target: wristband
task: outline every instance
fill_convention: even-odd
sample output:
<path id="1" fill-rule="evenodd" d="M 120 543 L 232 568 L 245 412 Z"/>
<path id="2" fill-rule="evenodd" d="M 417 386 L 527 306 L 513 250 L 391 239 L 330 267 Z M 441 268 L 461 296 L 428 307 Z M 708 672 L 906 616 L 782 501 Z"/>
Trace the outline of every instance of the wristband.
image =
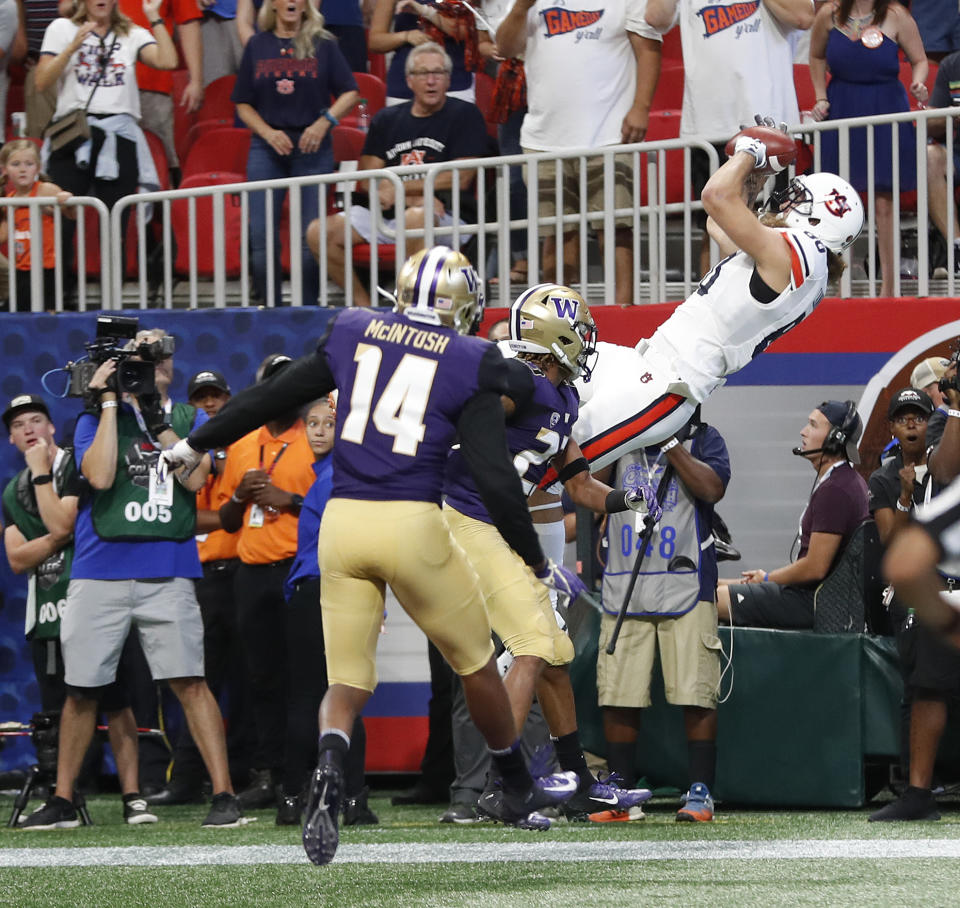
<path id="1" fill-rule="evenodd" d="M 37 486 L 47 484 L 53 482 L 53 476 L 51 472 L 33 477 L 31 480 L 32 485 Z"/>
<path id="2" fill-rule="evenodd" d="M 674 437 L 663 445 L 661 447 L 661 452 L 665 453 L 668 452 L 681 443 L 679 441 L 676 437 Z"/>
<path id="3" fill-rule="evenodd" d="M 324 118 L 334 127 L 339 124 L 339 120 L 327 109 L 320 115 Z"/>
<path id="4" fill-rule="evenodd" d="M 909 506 L 905 506 L 901 503 L 899 499 L 896 502 L 896 509 L 903 513 L 909 513 L 912 508 Z"/>
<path id="5" fill-rule="evenodd" d="M 245 501 L 237 497 L 235 493 L 231 495 L 230 501 L 241 505 L 245 505 L 246 503 Z"/>
<path id="6" fill-rule="evenodd" d="M 149 24 L 150 24 L 151 28 L 155 28 L 159 26 L 165 26 L 165 21 L 161 18 L 157 18 L 159 19 L 151 20 Z"/>
<path id="7" fill-rule="evenodd" d="M 626 502 L 626 498 L 627 492 L 624 490 L 612 489 L 605 498 L 604 511 L 608 514 L 620 513 L 630 509 Z"/>
<path id="8" fill-rule="evenodd" d="M 764 572 L 764 576 L 763 578 L 764 582 L 768 582 L 769 580 L 769 574 L 768 572 Z"/>
<path id="9" fill-rule="evenodd" d="M 110 400 L 106 401 L 101 401 L 100 406 L 101 410 L 109 409 L 118 407 L 118 402 L 115 400 Z"/>
<path id="10" fill-rule="evenodd" d="M 947 410 L 948 417 L 960 418 L 960 409 L 951 409 L 953 408 Z"/>

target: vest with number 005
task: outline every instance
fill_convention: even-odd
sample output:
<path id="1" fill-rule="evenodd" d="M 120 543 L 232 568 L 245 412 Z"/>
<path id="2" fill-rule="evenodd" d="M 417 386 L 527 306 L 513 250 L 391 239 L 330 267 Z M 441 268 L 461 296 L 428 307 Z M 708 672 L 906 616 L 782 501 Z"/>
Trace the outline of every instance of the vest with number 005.
<path id="1" fill-rule="evenodd" d="M 648 546 L 626 615 L 633 617 L 676 617 L 693 610 L 699 599 L 702 550 L 694 497 L 674 474 L 662 502 L 663 514 Z M 603 577 L 602 598 L 604 610 L 611 614 L 618 614 L 627 590 L 638 549 L 642 525 L 634 511 L 626 511 L 609 515 L 607 526 L 608 558 Z M 618 486 L 622 488 L 635 487 L 639 481 L 646 481 L 657 487 L 667 463 L 665 455 L 654 463 L 652 477 L 647 474 L 648 467 L 642 450 L 625 455 L 617 463 Z M 689 439 L 685 444 L 689 451 L 694 446 Z"/>
<path id="2" fill-rule="evenodd" d="M 182 541 L 194 537 L 196 518 L 196 495 L 186 489 L 169 474 L 167 480 L 172 486 L 172 505 L 150 499 L 151 474 L 155 474 L 160 448 L 140 427 L 134 414 L 122 405 L 117 411 L 117 468 L 113 485 L 108 489 L 94 494 L 91 510 L 93 526 L 100 538 L 111 541 L 144 541 L 155 540 Z M 179 403 L 172 407 L 170 422 L 174 432 L 181 438 L 186 438 L 194 422 L 196 409 L 188 405 Z"/>
<path id="3" fill-rule="evenodd" d="M 73 541 L 51 555 L 30 571 L 25 618 L 25 635 L 27 639 L 58 639 L 60 631 L 60 623 L 70 577 L 74 548 Z M 27 541 L 47 535 L 48 530 L 40 517 L 29 469 L 24 469 L 9 482 L 3 492 L 3 503 L 13 522 Z M 72 449 L 61 449 L 61 454 L 53 470 L 55 490 L 59 496 L 75 472 Z"/>

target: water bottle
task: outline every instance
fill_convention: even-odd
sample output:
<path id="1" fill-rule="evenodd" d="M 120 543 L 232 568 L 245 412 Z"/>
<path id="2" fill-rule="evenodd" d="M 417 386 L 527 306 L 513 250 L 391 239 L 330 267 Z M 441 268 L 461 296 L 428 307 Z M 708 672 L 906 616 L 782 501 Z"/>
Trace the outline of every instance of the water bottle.
<path id="1" fill-rule="evenodd" d="M 357 114 L 358 128 L 365 133 L 369 130 L 369 123 L 370 119 L 368 109 L 368 103 L 366 98 L 361 98 L 358 102 L 356 110 Z"/>

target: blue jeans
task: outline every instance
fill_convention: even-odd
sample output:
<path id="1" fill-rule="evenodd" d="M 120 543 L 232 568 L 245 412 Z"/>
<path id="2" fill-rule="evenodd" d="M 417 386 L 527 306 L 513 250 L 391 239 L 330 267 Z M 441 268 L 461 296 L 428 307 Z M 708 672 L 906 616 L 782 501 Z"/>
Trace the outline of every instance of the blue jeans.
<path id="1" fill-rule="evenodd" d="M 287 131 L 294 147 L 290 154 L 282 157 L 266 142 L 257 135 L 252 136 L 247 165 L 247 180 L 254 181 L 299 177 L 333 172 L 334 166 L 332 144 L 328 136 L 318 151 L 310 153 L 299 152 L 297 145 L 301 135 L 300 131 Z M 267 300 L 267 241 L 266 192 L 250 193 L 250 240 L 254 287 L 265 304 Z M 319 268 L 305 241 L 306 226 L 318 216 L 318 194 L 316 188 L 301 189 L 301 236 L 303 271 L 303 303 L 316 304 L 319 288 Z M 273 190 L 273 208 L 272 212 L 274 247 L 270 252 L 274 261 L 274 305 L 281 305 L 280 222 L 285 189 Z"/>

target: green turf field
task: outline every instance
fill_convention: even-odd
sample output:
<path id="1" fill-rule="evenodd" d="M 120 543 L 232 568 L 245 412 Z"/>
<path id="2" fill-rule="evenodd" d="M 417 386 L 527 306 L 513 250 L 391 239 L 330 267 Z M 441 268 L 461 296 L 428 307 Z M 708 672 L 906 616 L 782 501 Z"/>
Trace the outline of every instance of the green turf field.
<path id="1" fill-rule="evenodd" d="M 435 822 L 442 808 L 393 808 L 386 794 L 370 799 L 382 825 L 344 830 L 336 863 L 322 869 L 308 864 L 299 845 L 299 829 L 275 827 L 273 811 L 255 812 L 256 821 L 238 830 L 203 830 L 199 825 L 207 809 L 202 805 L 162 809 L 157 826 L 124 827 L 117 796 L 90 800 L 94 827 L 43 833 L 0 830 L 0 904 L 20 906 L 203 906 L 396 905 L 401 906 L 650 905 L 955 905 L 960 903 L 960 811 L 948 804 L 939 823 L 867 824 L 868 811 L 814 812 L 719 810 L 714 824 L 677 824 L 674 820 L 675 800 L 655 800 L 643 822 L 600 826 L 559 824 L 546 833 L 527 833 L 494 826 L 445 827 Z M 5 822 L 12 799 L 0 797 L 0 816 Z"/>

